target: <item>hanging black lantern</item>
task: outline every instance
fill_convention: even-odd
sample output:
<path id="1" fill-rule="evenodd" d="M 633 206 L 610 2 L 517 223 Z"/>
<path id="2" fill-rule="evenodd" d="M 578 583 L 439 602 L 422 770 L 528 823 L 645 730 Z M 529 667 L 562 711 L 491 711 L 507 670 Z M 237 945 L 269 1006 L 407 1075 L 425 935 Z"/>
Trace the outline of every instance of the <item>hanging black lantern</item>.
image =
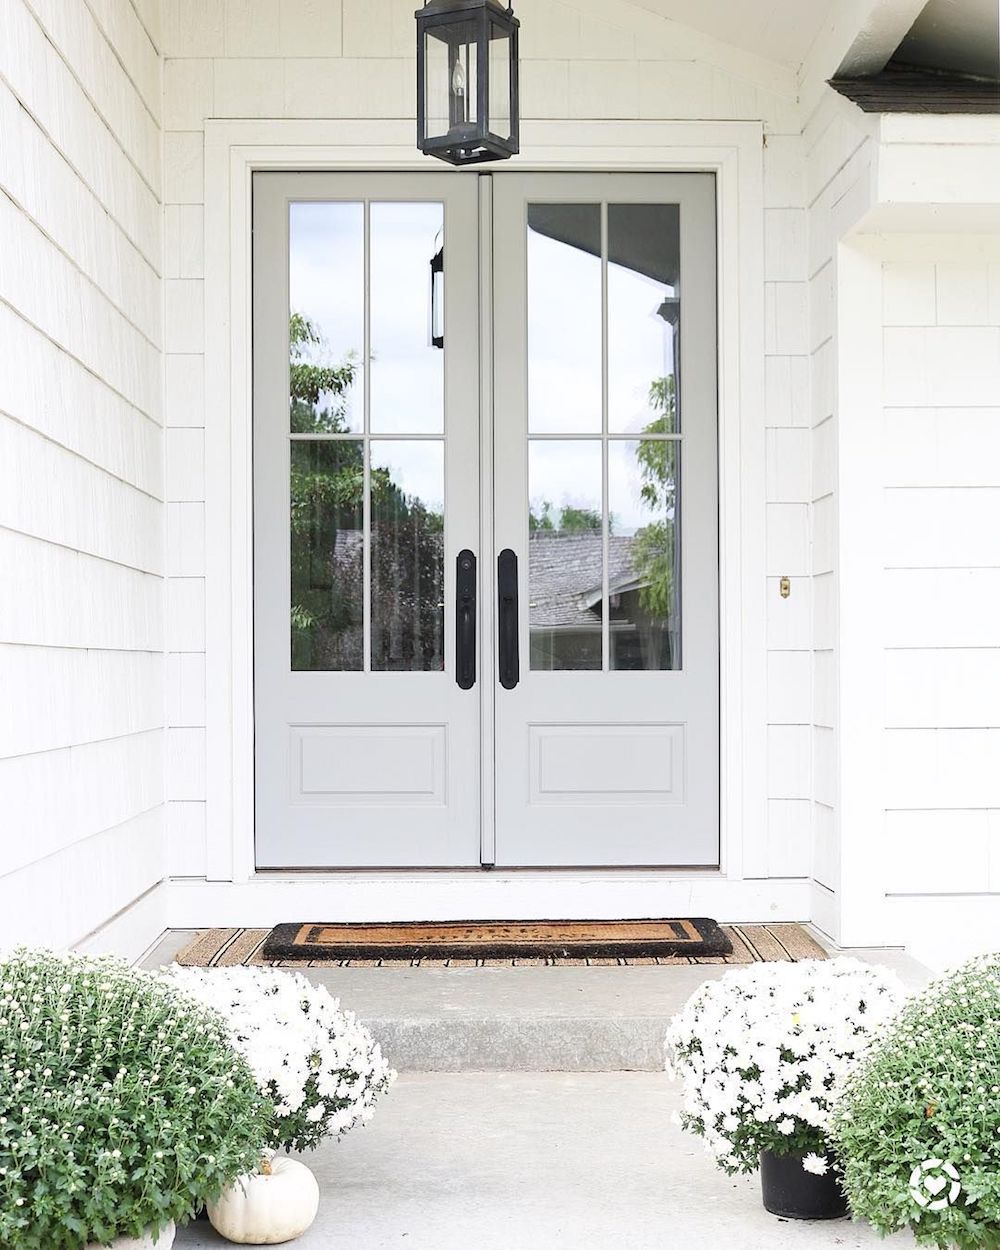
<path id="1" fill-rule="evenodd" d="M 495 0 L 432 0 L 417 12 L 417 139 L 419 150 L 457 165 L 507 158 L 518 152 L 518 21 L 511 10 Z"/>

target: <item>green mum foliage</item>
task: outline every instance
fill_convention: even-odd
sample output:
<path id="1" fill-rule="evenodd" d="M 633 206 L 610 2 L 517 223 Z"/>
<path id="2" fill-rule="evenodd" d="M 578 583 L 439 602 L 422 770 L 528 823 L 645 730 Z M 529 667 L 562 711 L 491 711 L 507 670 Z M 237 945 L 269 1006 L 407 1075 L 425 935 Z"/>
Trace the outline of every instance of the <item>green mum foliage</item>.
<path id="1" fill-rule="evenodd" d="M 112 959 L 20 951 L 0 961 L 0 1246 L 26 1250 L 81 1250 L 90 1240 L 104 1245 L 120 1235 L 133 1237 L 191 1217 L 195 1210 L 259 1160 L 261 1145 L 270 1133 L 271 1115 L 244 1060 L 231 1048 L 223 1018 L 167 984 Z"/>
<path id="2" fill-rule="evenodd" d="M 834 1117 L 835 1146 L 844 1168 L 844 1183 L 853 1213 L 887 1234 L 910 1225 L 918 1244 L 962 1250 L 997 1250 L 1000 1246 L 1000 953 L 974 959 L 955 973 L 937 981 L 911 1000 L 850 1080 Z"/>

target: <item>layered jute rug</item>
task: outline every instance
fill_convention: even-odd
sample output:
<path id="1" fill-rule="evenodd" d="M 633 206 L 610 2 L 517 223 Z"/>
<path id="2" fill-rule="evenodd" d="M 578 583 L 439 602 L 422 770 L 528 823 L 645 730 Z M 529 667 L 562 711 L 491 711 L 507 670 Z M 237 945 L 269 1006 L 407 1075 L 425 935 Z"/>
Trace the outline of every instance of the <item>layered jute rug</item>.
<path id="1" fill-rule="evenodd" d="M 714 920 L 702 917 L 611 921 L 607 920 L 459 921 L 373 923 L 292 923 L 275 926 L 260 952 L 268 959 L 467 959 L 541 957 L 566 958 L 688 956 L 722 956 L 732 953 L 731 943 Z"/>
<path id="2" fill-rule="evenodd" d="M 731 954 L 694 955 L 674 954 L 635 957 L 619 956 L 554 955 L 457 957 L 393 957 L 383 956 L 364 958 L 324 957 L 270 958 L 265 955 L 265 947 L 274 930 L 251 928 L 214 928 L 198 932 L 176 957 L 176 962 L 187 966 L 216 967 L 247 965 L 299 968 L 314 967 L 422 967 L 605 966 L 720 964 L 744 965 L 762 961 L 795 962 L 807 959 L 826 959 L 826 952 L 801 925 L 794 924 L 719 926 L 731 945 Z M 325 926 L 288 926 L 297 929 L 315 929 Z"/>

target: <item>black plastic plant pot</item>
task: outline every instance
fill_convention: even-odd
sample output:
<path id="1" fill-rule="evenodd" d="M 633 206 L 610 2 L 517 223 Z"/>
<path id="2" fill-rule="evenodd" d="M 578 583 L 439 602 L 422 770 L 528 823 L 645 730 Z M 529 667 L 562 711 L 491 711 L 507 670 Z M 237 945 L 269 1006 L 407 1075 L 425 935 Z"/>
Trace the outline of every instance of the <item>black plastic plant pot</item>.
<path id="1" fill-rule="evenodd" d="M 788 1219 L 809 1220 L 828 1220 L 845 1218 L 848 1214 L 848 1205 L 831 1157 L 826 1156 L 830 1166 L 823 1176 L 806 1171 L 802 1165 L 802 1154 L 778 1156 L 766 1150 L 761 1152 L 760 1163 L 763 1205 L 769 1213 Z"/>

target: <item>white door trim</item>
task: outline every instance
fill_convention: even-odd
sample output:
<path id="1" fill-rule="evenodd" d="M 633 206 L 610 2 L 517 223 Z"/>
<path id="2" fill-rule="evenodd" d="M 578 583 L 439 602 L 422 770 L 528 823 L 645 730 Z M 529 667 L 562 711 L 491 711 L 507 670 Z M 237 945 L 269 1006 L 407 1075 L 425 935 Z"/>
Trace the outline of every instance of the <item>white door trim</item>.
<path id="1" fill-rule="evenodd" d="M 764 426 L 763 411 L 764 334 L 762 128 L 758 122 L 553 121 L 524 124 L 521 154 L 505 167 L 529 170 L 713 171 L 718 179 L 721 787 L 721 865 L 717 877 L 732 881 L 766 877 Z M 253 878 L 252 501 L 251 446 L 252 414 L 250 239 L 251 175 L 255 170 L 427 170 L 433 166 L 415 154 L 412 121 L 208 120 L 205 127 L 206 491 L 206 623 L 207 879 L 214 882 L 248 882 Z M 671 873 L 650 872 L 646 878 L 654 889 Z M 461 176 L 442 166 L 440 176 Z"/>

